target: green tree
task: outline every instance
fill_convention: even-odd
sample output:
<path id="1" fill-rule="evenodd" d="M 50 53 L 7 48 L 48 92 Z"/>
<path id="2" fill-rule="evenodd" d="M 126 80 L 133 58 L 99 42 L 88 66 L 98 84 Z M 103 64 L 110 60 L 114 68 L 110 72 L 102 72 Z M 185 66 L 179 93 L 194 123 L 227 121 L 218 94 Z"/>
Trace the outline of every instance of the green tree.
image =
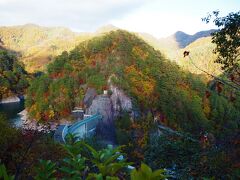
<path id="1" fill-rule="evenodd" d="M 235 151 L 239 151 L 238 145 L 233 146 L 228 142 L 225 146 L 231 146 L 234 148 L 225 147 L 221 143 L 221 145 L 212 144 L 211 141 L 205 148 L 202 141 L 197 141 L 196 139 L 188 138 L 192 136 L 191 135 L 179 137 L 180 136 L 170 135 L 163 135 L 159 137 L 156 136 L 152 136 L 145 149 L 144 162 L 154 169 L 162 168 L 166 168 L 168 173 L 173 175 L 177 179 L 201 179 L 205 177 L 217 179 L 235 179 L 238 175 L 238 169 L 237 165 L 238 161 L 230 158 L 236 158 L 237 152 Z"/>
<path id="2" fill-rule="evenodd" d="M 0 95 L 0 99 L 4 97 L 12 96 L 14 94 L 23 94 L 28 86 L 29 84 L 30 75 L 28 75 L 24 68 L 24 64 L 18 61 L 17 62 L 17 57 L 12 53 L 11 53 L 6 50 L 2 50 L 0 49 Z"/>
<path id="3" fill-rule="evenodd" d="M 36 171 L 40 172 L 36 175 L 35 179 L 38 180 L 55 180 L 56 178 L 55 179 L 54 174 L 56 171 L 56 164 L 52 162 L 49 160 L 40 160 L 40 165 L 36 168 Z"/>
<path id="4" fill-rule="evenodd" d="M 11 127 L 8 121 L 7 120 L 6 116 L 4 114 L 0 113 L 0 125 L 1 129 L 0 134 L 0 145 L 1 143 L 0 150 L 0 163 L 3 157 L 4 158 L 5 158 L 4 155 L 3 155 L 11 143 L 12 143 L 16 140 L 18 135 L 18 131 L 15 129 L 11 128 Z"/>
<path id="5" fill-rule="evenodd" d="M 224 17 L 219 17 L 219 11 L 215 11 L 211 14 L 210 14 L 205 18 L 202 20 L 208 23 L 211 20 L 212 16 L 214 17 L 213 22 L 219 29 L 219 30 L 213 33 L 212 36 L 212 42 L 217 45 L 214 51 L 214 52 L 218 54 L 218 58 L 217 58 L 216 62 L 222 64 L 222 68 L 225 70 L 232 71 L 236 71 L 240 74 L 240 11 L 233 13 L 233 12 Z"/>
<path id="6" fill-rule="evenodd" d="M 4 165 L 0 164 L 0 179 L 9 180 L 13 180 L 14 178 L 14 176 L 12 176 L 8 175 L 6 168 Z"/>
<path id="7" fill-rule="evenodd" d="M 56 164 L 51 161 L 47 160 L 41 160 L 39 165 L 36 169 L 36 175 L 35 179 L 47 179 L 47 177 L 54 180 L 58 172 L 61 172 L 64 179 L 78 179 L 101 180 L 113 180 L 126 179 L 130 176 L 132 180 L 143 179 L 155 180 L 156 179 L 165 179 L 164 170 L 160 170 L 152 171 L 152 169 L 143 163 L 138 170 L 134 170 L 130 173 L 127 168 L 131 163 L 127 163 L 121 152 L 121 147 L 115 148 L 111 146 L 98 151 L 83 141 L 74 141 L 74 136 L 70 135 L 66 145 L 63 146 L 67 152 L 67 156 L 63 159 L 63 163 L 60 163 L 60 167 L 57 167 Z"/>
<path id="8" fill-rule="evenodd" d="M 154 171 L 152 171 L 152 169 L 148 166 L 146 164 L 142 163 L 140 168 L 138 170 L 134 169 L 131 174 L 131 180 L 162 180 L 166 179 L 166 176 L 164 174 L 165 171 L 162 169 Z"/>

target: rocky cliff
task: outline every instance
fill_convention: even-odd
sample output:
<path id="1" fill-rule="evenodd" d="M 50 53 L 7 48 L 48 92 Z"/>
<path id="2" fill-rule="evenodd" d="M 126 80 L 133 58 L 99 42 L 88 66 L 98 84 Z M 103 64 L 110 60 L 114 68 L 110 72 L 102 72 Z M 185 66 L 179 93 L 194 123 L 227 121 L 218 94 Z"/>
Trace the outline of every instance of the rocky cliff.
<path id="1" fill-rule="evenodd" d="M 88 114 L 92 114 L 99 113 L 103 115 L 103 119 L 105 123 L 109 123 L 113 121 L 119 114 L 122 111 L 132 112 L 132 102 L 131 100 L 122 90 L 115 86 L 111 85 L 109 90 L 113 91 L 111 95 L 95 95 L 93 88 L 92 90 L 88 89 L 86 94 L 84 98 L 84 102 L 87 107 L 86 109 L 86 113 Z"/>
<path id="2" fill-rule="evenodd" d="M 117 117 L 121 111 L 125 111 L 130 112 L 132 111 L 132 103 L 131 99 L 127 96 L 125 94 L 122 90 L 115 86 L 111 85 L 110 84 L 110 89 L 112 92 L 112 94 L 110 98 L 112 102 L 114 113 L 114 117 Z"/>
<path id="3" fill-rule="evenodd" d="M 108 123 L 112 122 L 114 113 L 113 108 L 112 102 L 108 95 L 97 95 L 93 100 L 91 104 L 86 110 L 86 114 L 88 114 L 92 115 L 98 113 L 100 113 L 103 117 L 103 121 L 104 123 Z"/>

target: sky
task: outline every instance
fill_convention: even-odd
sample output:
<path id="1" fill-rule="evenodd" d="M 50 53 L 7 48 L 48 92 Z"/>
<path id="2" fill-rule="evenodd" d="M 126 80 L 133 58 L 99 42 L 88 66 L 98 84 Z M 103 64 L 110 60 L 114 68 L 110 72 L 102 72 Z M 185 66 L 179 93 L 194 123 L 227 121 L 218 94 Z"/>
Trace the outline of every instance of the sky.
<path id="1" fill-rule="evenodd" d="M 29 23 L 37 24 L 43 26 L 64 26 L 78 32 L 95 32 L 99 27 L 110 24 L 129 31 L 142 32 L 148 33 L 158 38 L 168 36 L 178 31 L 183 31 L 189 34 L 193 34 L 201 30 L 206 30 L 216 27 L 212 24 L 206 24 L 200 20 L 201 18 L 206 17 L 208 13 L 216 10 L 220 10 L 220 15 L 224 16 L 231 12 L 236 12 L 240 10 L 240 0 L 0 0 L 0 26 L 22 25 Z"/>

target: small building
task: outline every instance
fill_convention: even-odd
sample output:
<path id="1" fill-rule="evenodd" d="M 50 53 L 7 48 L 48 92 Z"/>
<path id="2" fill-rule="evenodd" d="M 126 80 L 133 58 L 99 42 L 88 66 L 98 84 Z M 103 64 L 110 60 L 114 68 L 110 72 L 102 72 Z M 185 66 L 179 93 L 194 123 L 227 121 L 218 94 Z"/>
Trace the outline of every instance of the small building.
<path id="1" fill-rule="evenodd" d="M 106 90 L 104 90 L 103 93 L 104 95 L 108 95 L 108 91 Z"/>

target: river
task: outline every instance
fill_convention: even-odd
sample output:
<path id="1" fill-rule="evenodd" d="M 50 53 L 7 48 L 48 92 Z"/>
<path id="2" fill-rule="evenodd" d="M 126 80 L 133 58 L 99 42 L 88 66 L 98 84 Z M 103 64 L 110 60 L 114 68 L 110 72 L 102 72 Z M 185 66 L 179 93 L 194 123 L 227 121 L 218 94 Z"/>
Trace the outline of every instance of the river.
<path id="1" fill-rule="evenodd" d="M 0 112 L 5 114 L 9 120 L 10 124 L 17 127 L 21 127 L 22 122 L 19 115 L 17 114 L 20 112 L 23 110 L 24 110 L 24 100 L 22 100 L 19 102 L 12 103 L 0 104 Z"/>

